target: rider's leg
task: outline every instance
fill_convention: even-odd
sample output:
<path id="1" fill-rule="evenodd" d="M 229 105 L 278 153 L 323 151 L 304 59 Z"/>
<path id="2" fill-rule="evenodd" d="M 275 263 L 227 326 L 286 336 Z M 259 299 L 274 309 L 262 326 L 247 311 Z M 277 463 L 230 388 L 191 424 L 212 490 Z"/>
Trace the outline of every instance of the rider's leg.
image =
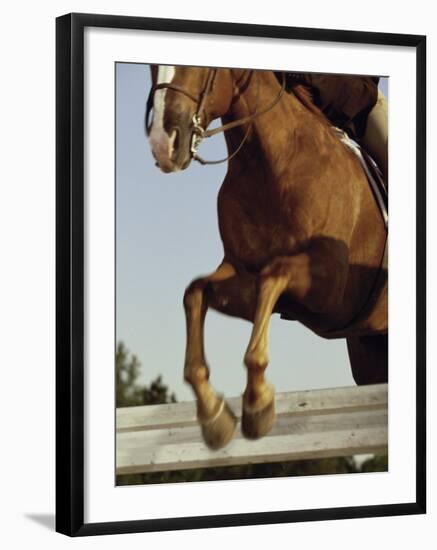
<path id="1" fill-rule="evenodd" d="M 385 181 L 388 185 L 388 103 L 383 93 L 378 89 L 378 98 L 375 105 L 369 114 L 365 132 L 361 142 L 363 146 L 376 161 L 382 172 Z"/>

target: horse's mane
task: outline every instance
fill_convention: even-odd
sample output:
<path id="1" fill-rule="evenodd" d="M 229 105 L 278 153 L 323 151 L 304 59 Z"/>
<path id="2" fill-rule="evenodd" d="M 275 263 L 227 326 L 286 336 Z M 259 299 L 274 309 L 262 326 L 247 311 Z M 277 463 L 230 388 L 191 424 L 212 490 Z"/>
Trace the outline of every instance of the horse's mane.
<path id="1" fill-rule="evenodd" d="M 302 104 L 311 112 L 323 123 L 328 126 L 332 126 L 331 125 L 328 119 L 320 109 L 316 105 L 314 102 L 313 95 L 311 92 L 310 88 L 302 84 L 298 84 L 291 87 L 290 90 L 300 102 Z"/>
<path id="2" fill-rule="evenodd" d="M 331 126 L 331 123 L 321 110 L 317 106 L 314 101 L 314 97 L 309 86 L 305 86 L 304 84 L 287 84 L 286 87 L 286 91 L 293 94 L 305 108 L 315 115 L 319 120 L 327 126 Z M 281 84 L 282 81 L 282 73 L 274 71 L 274 73 L 277 79 Z"/>

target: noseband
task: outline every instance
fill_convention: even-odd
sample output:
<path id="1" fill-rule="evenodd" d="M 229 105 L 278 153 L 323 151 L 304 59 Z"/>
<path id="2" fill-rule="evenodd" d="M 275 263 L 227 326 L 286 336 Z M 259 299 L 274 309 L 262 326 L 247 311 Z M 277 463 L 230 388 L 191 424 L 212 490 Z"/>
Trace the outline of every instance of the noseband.
<path id="1" fill-rule="evenodd" d="M 272 109 L 279 101 L 284 93 L 286 82 L 286 78 L 285 73 L 282 73 L 282 84 L 280 92 L 274 100 L 265 108 L 259 111 L 254 112 L 240 119 L 225 124 L 213 129 L 208 130 L 201 125 L 201 119 L 207 98 L 212 91 L 218 70 L 216 67 L 209 70 L 205 85 L 200 95 L 196 95 L 175 84 L 169 83 L 160 83 L 152 86 L 147 100 L 146 115 L 146 127 L 147 135 L 149 135 L 151 130 L 150 114 L 152 110 L 153 106 L 154 95 L 157 90 L 164 89 L 170 89 L 183 94 L 198 105 L 195 113 L 192 118 L 192 131 L 191 146 L 190 150 L 192 158 L 204 165 L 209 164 L 217 164 L 225 162 L 234 157 L 240 150 L 248 137 L 251 126 L 249 125 L 238 147 L 231 154 L 224 158 L 219 160 L 206 160 L 199 156 L 197 152 L 200 144 L 203 139 L 242 125 L 252 121 L 256 118 Z"/>

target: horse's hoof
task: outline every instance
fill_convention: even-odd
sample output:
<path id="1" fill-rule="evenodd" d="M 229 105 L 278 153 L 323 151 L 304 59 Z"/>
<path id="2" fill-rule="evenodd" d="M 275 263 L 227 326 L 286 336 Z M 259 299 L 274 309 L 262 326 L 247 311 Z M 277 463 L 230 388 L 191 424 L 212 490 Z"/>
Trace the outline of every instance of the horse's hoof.
<path id="1" fill-rule="evenodd" d="M 223 398 L 221 400 L 217 412 L 208 418 L 202 418 L 198 415 L 198 419 L 201 426 L 203 438 L 206 444 L 210 449 L 217 450 L 225 446 L 232 438 L 236 428 L 237 420 L 235 415 Z"/>
<path id="2" fill-rule="evenodd" d="M 248 439 L 257 439 L 266 435 L 271 429 L 275 420 L 275 404 L 274 395 L 273 395 L 270 402 L 266 405 L 259 409 L 256 409 L 248 407 L 243 404 L 242 422 L 241 427 L 243 435 Z"/>

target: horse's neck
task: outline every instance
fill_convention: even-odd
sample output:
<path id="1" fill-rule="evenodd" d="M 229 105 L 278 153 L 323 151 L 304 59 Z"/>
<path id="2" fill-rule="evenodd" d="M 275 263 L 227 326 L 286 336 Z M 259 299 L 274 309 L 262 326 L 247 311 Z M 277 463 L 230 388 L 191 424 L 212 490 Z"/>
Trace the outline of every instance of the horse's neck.
<path id="1" fill-rule="evenodd" d="M 273 171 L 282 169 L 277 160 L 282 158 L 289 162 L 293 152 L 293 143 L 295 137 L 305 131 L 306 125 L 302 122 L 305 115 L 311 116 L 293 94 L 284 93 L 279 102 L 273 108 L 259 116 L 252 119 L 250 131 L 247 140 L 236 158 L 244 161 L 245 165 L 255 165 L 262 162 L 264 168 L 269 167 Z M 275 101 L 281 90 L 281 86 L 272 72 L 264 71 L 254 72 L 254 78 L 233 104 L 225 120 L 239 120 L 256 112 L 262 110 Z M 236 149 L 246 134 L 247 124 L 228 131 L 226 137 L 229 153 Z"/>

